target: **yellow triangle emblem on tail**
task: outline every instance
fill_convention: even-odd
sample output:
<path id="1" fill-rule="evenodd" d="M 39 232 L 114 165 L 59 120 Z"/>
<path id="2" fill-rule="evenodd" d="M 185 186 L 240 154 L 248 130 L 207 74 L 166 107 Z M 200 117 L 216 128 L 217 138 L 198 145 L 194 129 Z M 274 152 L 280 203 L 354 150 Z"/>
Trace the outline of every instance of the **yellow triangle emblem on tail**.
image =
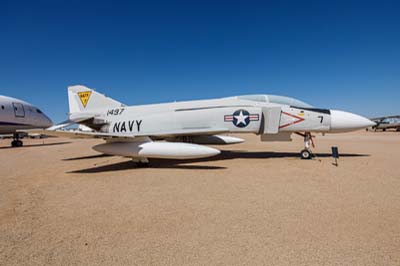
<path id="1" fill-rule="evenodd" d="M 92 93 L 91 91 L 87 91 L 83 92 L 78 92 L 78 95 L 80 99 L 83 106 L 86 107 L 87 104 L 89 100 Z"/>

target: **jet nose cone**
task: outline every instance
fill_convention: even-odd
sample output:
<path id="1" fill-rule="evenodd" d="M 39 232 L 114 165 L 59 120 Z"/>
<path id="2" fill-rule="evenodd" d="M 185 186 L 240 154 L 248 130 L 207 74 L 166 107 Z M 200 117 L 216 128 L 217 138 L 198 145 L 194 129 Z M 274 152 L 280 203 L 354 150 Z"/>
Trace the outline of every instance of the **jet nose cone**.
<path id="1" fill-rule="evenodd" d="M 370 127 L 374 125 L 375 125 L 375 123 L 368 119 L 364 117 L 348 112 L 341 111 L 337 110 L 331 110 L 331 131 L 334 132 L 347 132 L 356 130 Z"/>
<path id="2" fill-rule="evenodd" d="M 53 124 L 53 123 L 50 118 L 46 117 L 48 116 L 43 116 L 41 120 L 42 120 L 41 122 L 42 126 L 40 127 L 44 128 L 48 128 L 52 126 Z"/>
<path id="3" fill-rule="evenodd" d="M 53 126 L 53 124 L 51 120 L 50 120 L 45 124 L 45 128 L 49 128 L 49 127 Z"/>

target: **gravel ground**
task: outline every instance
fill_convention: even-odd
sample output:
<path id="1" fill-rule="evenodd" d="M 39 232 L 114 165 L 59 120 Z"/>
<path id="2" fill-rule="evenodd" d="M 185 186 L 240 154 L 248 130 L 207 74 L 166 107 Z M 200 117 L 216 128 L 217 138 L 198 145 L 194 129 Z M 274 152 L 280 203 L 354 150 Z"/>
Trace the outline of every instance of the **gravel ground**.
<path id="1" fill-rule="evenodd" d="M 246 143 L 229 146 L 218 146 L 223 150 L 222 154 L 209 160 L 177 161 L 153 159 L 151 168 L 137 168 L 129 159 L 99 155 L 90 147 L 102 140 L 74 140 L 59 138 L 40 140 L 26 140 L 24 148 L 8 148 L 9 140 L 0 140 L 0 265 L 242 265 L 400 265 L 400 134 L 395 132 L 377 133 L 358 132 L 350 134 L 317 136 L 316 159 L 309 161 L 300 160 L 297 155 L 303 145 L 300 137 L 294 137 L 293 143 L 260 143 L 257 136 L 245 135 Z M 342 155 L 337 168 L 329 154 L 332 145 L 338 146 Z"/>

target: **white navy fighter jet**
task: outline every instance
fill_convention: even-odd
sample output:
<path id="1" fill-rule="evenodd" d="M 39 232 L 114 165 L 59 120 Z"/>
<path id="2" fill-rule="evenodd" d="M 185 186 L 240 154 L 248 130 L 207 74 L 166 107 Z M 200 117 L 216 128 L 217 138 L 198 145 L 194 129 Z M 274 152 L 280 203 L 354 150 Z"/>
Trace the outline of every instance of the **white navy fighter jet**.
<path id="1" fill-rule="evenodd" d="M 23 146 L 23 142 L 20 140 L 23 135 L 24 130 L 37 129 L 43 129 L 52 126 L 51 120 L 38 108 L 27 102 L 17 99 L 0 95 L 0 134 L 12 134 L 13 136 L 12 147 L 19 147 Z"/>
<path id="2" fill-rule="evenodd" d="M 333 133 L 346 132 L 370 127 L 375 124 L 368 119 L 358 115 L 342 111 L 315 108 L 301 101 L 288 97 L 268 95 L 248 95 L 206 100 L 176 102 L 136 106 L 127 106 L 86 87 L 79 85 L 68 87 L 69 109 L 69 119 L 65 122 L 52 128 L 52 135 L 97 138 L 102 138 L 106 142 L 93 147 L 96 151 L 106 154 L 130 157 L 140 164 L 148 164 L 148 158 L 162 158 L 185 159 L 200 158 L 212 156 L 219 154 L 219 150 L 204 145 L 226 144 L 241 143 L 242 139 L 220 134 L 233 133 L 253 133 L 261 136 L 261 141 L 291 141 L 291 135 L 295 133 L 303 136 L 305 145 L 300 154 L 303 159 L 310 159 L 312 155 L 310 148 L 313 143 L 311 133 Z M 64 131 L 60 129 L 73 123 L 77 123 L 92 128 L 94 132 Z"/>

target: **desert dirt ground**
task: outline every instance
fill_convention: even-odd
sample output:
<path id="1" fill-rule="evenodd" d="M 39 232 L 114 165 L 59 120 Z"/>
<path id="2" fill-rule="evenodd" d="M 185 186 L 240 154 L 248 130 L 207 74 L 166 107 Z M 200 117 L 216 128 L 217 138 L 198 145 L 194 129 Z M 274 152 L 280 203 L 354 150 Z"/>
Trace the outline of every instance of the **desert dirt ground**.
<path id="1" fill-rule="evenodd" d="M 377 133 L 357 132 L 357 133 L 320 136 L 316 139 L 317 158 L 309 161 L 300 160 L 297 155 L 303 145 L 301 137 L 295 137 L 292 143 L 261 143 L 256 135 L 244 135 L 246 143 L 229 146 L 217 146 L 224 151 L 215 158 L 188 161 L 152 160 L 152 168 L 138 168 L 127 158 L 101 156 L 90 148 L 101 140 L 73 140 L 61 138 L 52 138 L 41 140 L 26 140 L 23 148 L 8 148 L 10 140 L 0 140 L 0 265 L 262 265 L 400 265 L 400 132 Z M 338 167 L 334 166 L 330 153 L 330 146 L 338 146 L 341 154 Z"/>

